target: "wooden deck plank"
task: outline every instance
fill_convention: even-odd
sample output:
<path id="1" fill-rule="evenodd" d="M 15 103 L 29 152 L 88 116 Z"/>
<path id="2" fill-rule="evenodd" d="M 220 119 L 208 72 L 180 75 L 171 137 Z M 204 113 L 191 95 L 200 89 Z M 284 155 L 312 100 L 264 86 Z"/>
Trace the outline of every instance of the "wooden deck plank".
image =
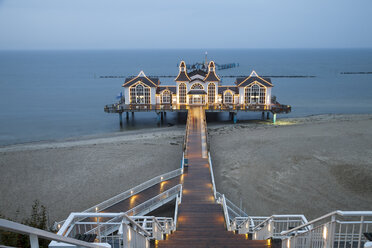
<path id="1" fill-rule="evenodd" d="M 177 231 L 168 236 L 167 240 L 159 241 L 155 247 L 253 247 L 262 248 L 267 246 L 265 241 L 257 241 L 247 240 L 246 235 L 239 235 L 232 232 L 228 232 L 226 228 L 223 210 L 219 204 L 215 203 L 208 160 L 202 153 L 202 145 L 207 146 L 201 142 L 207 140 L 202 137 L 202 121 L 205 116 L 204 110 L 200 107 L 190 107 L 188 114 L 191 119 L 188 123 L 189 133 L 186 147 L 189 167 L 185 170 L 184 177 L 182 202 L 179 207 L 177 227 Z"/>

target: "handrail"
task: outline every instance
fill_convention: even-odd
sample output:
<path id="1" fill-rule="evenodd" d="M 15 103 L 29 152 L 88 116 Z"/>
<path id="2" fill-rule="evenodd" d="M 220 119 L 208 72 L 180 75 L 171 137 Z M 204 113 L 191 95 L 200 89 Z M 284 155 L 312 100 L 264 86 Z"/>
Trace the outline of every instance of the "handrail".
<path id="1" fill-rule="evenodd" d="M 222 202 L 223 208 L 225 219 L 227 230 L 229 231 L 231 230 L 230 226 L 230 222 L 227 208 L 226 203 L 225 195 L 223 193 L 222 198 Z"/>
<path id="2" fill-rule="evenodd" d="M 208 152 L 208 158 L 210 167 L 210 171 L 212 180 L 213 189 L 214 195 L 215 200 L 216 198 L 216 188 L 215 184 L 214 175 L 212 163 L 211 159 L 210 152 Z"/>
<path id="3" fill-rule="evenodd" d="M 124 200 L 157 184 L 175 177 L 180 175 L 183 173 L 183 169 L 179 168 L 170 172 L 160 175 L 151 179 L 132 188 L 115 196 L 96 205 L 83 211 L 81 211 L 85 213 L 90 212 L 96 212 L 101 211 L 116 204 L 117 203 Z M 64 221 L 56 222 L 55 224 L 55 228 L 64 223 L 65 219 Z"/>
<path id="4" fill-rule="evenodd" d="M 254 231 L 262 227 L 262 225 L 263 225 L 271 220 L 273 220 L 275 218 L 301 218 L 304 223 L 306 223 L 302 225 L 306 225 L 308 222 L 305 216 L 303 215 L 273 215 L 269 217 L 255 226 L 252 230 L 253 231 Z"/>
<path id="5" fill-rule="evenodd" d="M 332 216 L 334 215 L 347 216 L 351 216 L 349 217 L 356 216 L 372 216 L 372 211 L 344 211 L 336 210 L 338 211 L 334 211 L 315 219 L 305 224 L 299 226 L 287 231 L 282 232 L 281 235 L 283 235 L 283 236 L 298 230 L 322 220 Z"/>
<path id="6" fill-rule="evenodd" d="M 139 213 L 141 211 L 138 209 L 145 209 L 146 207 L 148 208 L 152 206 L 152 204 L 149 205 L 150 201 L 151 202 L 157 201 L 156 202 L 169 198 L 169 195 L 173 195 L 177 193 L 177 195 L 179 191 L 182 191 L 182 184 L 179 184 L 169 189 L 154 197 L 146 201 L 127 211 L 125 212 L 128 216 L 131 212 L 131 216 L 133 216 Z M 164 196 L 168 196 L 164 198 L 163 198 Z"/>
<path id="7" fill-rule="evenodd" d="M 117 218 L 124 218 L 129 222 L 150 237 L 150 233 L 149 233 L 141 226 L 130 218 L 127 214 L 123 212 L 117 213 L 80 213 L 74 212 L 69 215 L 69 216 L 64 224 L 58 232 L 57 234 L 59 235 L 63 235 L 70 225 L 75 218 L 82 218 L 97 217 L 110 218 L 114 218 L 106 222 L 113 222 L 111 221 Z"/>
<path id="8" fill-rule="evenodd" d="M 4 219 L 0 219 L 0 229 L 21 234 L 29 235 L 31 242 L 31 248 L 38 247 L 38 243 L 37 239 L 38 237 L 49 240 L 54 241 L 61 242 L 69 244 L 83 247 L 96 248 L 107 248 L 107 246 L 98 244 L 90 243 L 66 237 L 56 234 L 43 230 L 28 226 Z"/>

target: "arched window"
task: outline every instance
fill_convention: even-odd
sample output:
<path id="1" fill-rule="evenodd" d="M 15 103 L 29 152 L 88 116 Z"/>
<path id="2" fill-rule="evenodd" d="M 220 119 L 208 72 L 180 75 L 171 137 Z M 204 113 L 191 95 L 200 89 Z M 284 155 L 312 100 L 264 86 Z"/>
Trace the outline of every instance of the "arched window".
<path id="1" fill-rule="evenodd" d="M 225 91 L 224 96 L 224 103 L 227 104 L 232 104 L 233 102 L 233 93 L 232 95 L 231 91 L 227 90 L 229 91 Z"/>
<path id="2" fill-rule="evenodd" d="M 179 98 L 179 104 L 186 104 L 186 84 L 184 83 L 180 83 L 182 84 L 179 84 L 178 94 Z"/>
<path id="3" fill-rule="evenodd" d="M 150 104 L 150 87 L 142 85 L 143 84 L 137 84 L 136 86 L 130 87 L 130 103 L 133 104 Z"/>
<path id="4" fill-rule="evenodd" d="M 266 95 L 266 91 L 265 87 L 261 87 L 257 84 L 254 84 L 250 87 L 246 87 L 245 90 L 245 103 L 248 104 L 265 104 Z"/>
<path id="5" fill-rule="evenodd" d="M 139 83 L 136 87 L 136 103 L 139 104 L 143 104 L 145 100 L 144 97 L 144 87 L 140 84 Z"/>
<path id="6" fill-rule="evenodd" d="M 161 100 L 162 103 L 165 104 L 169 104 L 171 101 L 171 95 L 169 90 L 164 90 L 161 95 L 162 95 Z"/>
<path id="7" fill-rule="evenodd" d="M 208 86 L 208 103 L 213 104 L 211 103 L 215 103 L 215 83 L 209 83 Z"/>
<path id="8" fill-rule="evenodd" d="M 204 89 L 204 87 L 199 83 L 194 83 L 191 87 L 191 89 Z"/>

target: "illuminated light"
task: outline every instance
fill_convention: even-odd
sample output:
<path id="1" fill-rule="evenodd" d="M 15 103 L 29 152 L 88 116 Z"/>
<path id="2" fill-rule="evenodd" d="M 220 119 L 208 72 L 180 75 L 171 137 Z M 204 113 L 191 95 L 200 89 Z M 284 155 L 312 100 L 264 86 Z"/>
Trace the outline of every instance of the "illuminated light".
<path id="1" fill-rule="evenodd" d="M 287 248 L 290 248 L 290 239 L 288 239 L 287 242 Z"/>
<path id="2" fill-rule="evenodd" d="M 95 211 L 98 212 L 98 207 L 97 208 L 96 206 Z"/>
<path id="3" fill-rule="evenodd" d="M 249 236 L 248 238 L 248 234 L 249 233 L 245 234 L 245 237 L 248 241 Z"/>
<path id="4" fill-rule="evenodd" d="M 254 238 L 256 241 L 257 237 L 257 233 L 254 234 Z"/>
<path id="5" fill-rule="evenodd" d="M 58 229 L 62 228 L 61 227 L 60 223 L 59 225 L 58 223 Z"/>
<path id="6" fill-rule="evenodd" d="M 165 177 L 161 177 L 161 180 L 165 179 L 163 178 Z"/>
<path id="7" fill-rule="evenodd" d="M 323 238 L 326 239 L 327 239 L 327 228 L 328 227 L 324 226 L 323 233 Z"/>
<path id="8" fill-rule="evenodd" d="M 247 230 L 249 228 L 248 223 L 247 221 L 246 226 Z"/>
<path id="9" fill-rule="evenodd" d="M 133 194 L 133 190 L 132 189 L 130 193 Z"/>
<path id="10" fill-rule="evenodd" d="M 268 239 L 267 241 L 267 245 L 270 246 L 271 246 L 271 239 Z"/>
<path id="11" fill-rule="evenodd" d="M 131 241 L 131 231 L 129 227 L 128 230 L 127 237 L 128 241 Z"/>
<path id="12" fill-rule="evenodd" d="M 269 223 L 268 226 L 268 230 L 270 233 L 271 229 L 271 223 Z"/>

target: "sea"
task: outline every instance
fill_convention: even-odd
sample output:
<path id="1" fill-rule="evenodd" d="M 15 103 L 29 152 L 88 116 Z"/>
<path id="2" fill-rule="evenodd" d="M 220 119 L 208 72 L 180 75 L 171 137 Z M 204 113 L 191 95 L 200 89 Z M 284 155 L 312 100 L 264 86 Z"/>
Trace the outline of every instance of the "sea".
<path id="1" fill-rule="evenodd" d="M 176 76 L 178 72 L 178 64 L 183 59 L 189 64 L 205 61 L 205 49 L 180 49 L 178 50 L 91 50 L 47 51 L 0 51 L 0 146 L 32 142 L 61 140 L 84 136 L 99 135 L 151 128 L 164 128 L 171 125 L 184 125 L 186 119 L 178 114 L 168 114 L 164 123 L 160 125 L 155 113 L 137 113 L 120 127 L 118 115 L 104 113 L 104 105 L 116 102 L 118 94 L 122 91 L 122 85 L 125 77 L 137 75 L 142 69 L 148 76 Z M 207 49 L 207 60 L 214 60 L 218 65 L 236 63 L 238 67 L 218 71 L 224 85 L 232 85 L 235 80 L 234 76 L 249 75 L 253 69 L 261 76 L 271 76 L 274 85 L 273 92 L 279 102 L 292 106 L 292 113 L 279 115 L 278 118 L 301 117 L 322 114 L 357 114 L 372 113 L 372 49 Z M 260 118 L 260 113 L 238 113 L 238 121 L 246 121 Z M 211 118 L 211 123 L 228 122 L 228 114 L 220 114 Z M 175 84 L 173 77 L 160 77 L 161 84 Z"/>

